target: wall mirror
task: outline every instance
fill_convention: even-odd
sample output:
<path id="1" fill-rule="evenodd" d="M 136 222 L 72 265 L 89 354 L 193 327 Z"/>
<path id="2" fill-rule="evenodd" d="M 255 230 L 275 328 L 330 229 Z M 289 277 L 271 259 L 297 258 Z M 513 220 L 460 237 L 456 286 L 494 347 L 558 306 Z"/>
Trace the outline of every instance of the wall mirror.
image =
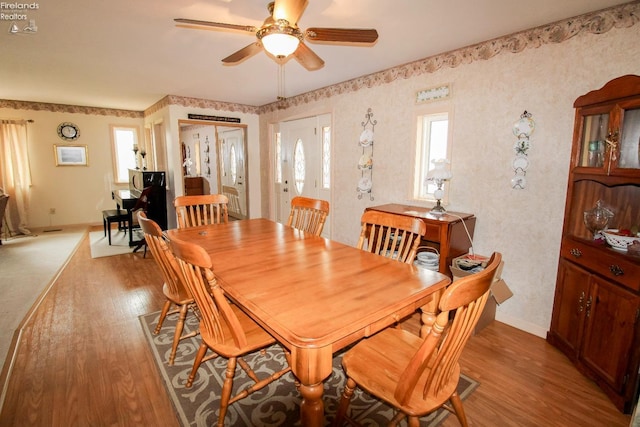
<path id="1" fill-rule="evenodd" d="M 184 184 L 184 194 L 225 194 L 229 199 L 229 217 L 237 219 L 248 219 L 248 183 L 246 125 L 218 123 L 194 120 L 179 120 L 180 139 L 182 158 L 182 169 Z"/>

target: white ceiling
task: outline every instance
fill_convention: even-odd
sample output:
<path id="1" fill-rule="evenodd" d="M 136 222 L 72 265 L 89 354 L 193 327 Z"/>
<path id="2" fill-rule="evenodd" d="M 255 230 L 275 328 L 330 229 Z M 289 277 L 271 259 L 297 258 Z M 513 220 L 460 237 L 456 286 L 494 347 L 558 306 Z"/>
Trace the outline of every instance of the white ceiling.
<path id="1" fill-rule="evenodd" d="M 266 7 L 268 0 L 133 0 L 88 1 L 84 0 L 57 0 L 38 3 L 39 9 L 24 12 L 29 19 L 35 19 L 38 29 L 36 34 L 8 34 L 10 21 L 0 21 L 0 99 L 28 101 L 137 110 L 144 110 L 168 94 L 259 106 L 273 102 L 278 94 L 277 87 L 278 65 L 263 52 L 235 66 L 223 66 L 221 59 L 252 42 L 253 35 L 244 33 L 181 28 L 174 25 L 173 18 L 188 18 L 237 24 L 260 26 L 268 14 Z M 307 71 L 293 59 L 285 65 L 286 96 L 291 96 L 504 35 L 627 2 L 623 0 L 311 0 L 298 23 L 300 27 L 375 28 L 379 34 L 378 42 L 372 47 L 353 47 L 307 43 L 326 63 L 319 71 Z M 21 28 L 26 21 L 17 21 Z"/>

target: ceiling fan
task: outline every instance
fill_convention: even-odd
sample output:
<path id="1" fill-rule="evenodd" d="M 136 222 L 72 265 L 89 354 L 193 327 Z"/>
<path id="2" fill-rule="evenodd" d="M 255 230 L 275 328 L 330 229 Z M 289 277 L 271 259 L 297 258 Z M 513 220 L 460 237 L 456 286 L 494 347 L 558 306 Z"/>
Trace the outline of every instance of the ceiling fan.
<path id="1" fill-rule="evenodd" d="M 319 69 L 324 65 L 324 61 L 307 46 L 304 42 L 335 44 L 351 44 L 362 45 L 375 43 L 378 37 L 377 31 L 373 29 L 318 28 L 314 27 L 302 31 L 296 24 L 308 4 L 308 0 L 276 0 L 269 3 L 267 7 L 270 15 L 265 20 L 262 26 L 258 27 L 180 18 L 173 19 L 179 26 L 186 27 L 236 30 L 255 34 L 257 40 L 223 59 L 222 62 L 228 65 L 235 65 L 260 52 L 263 48 L 277 60 L 282 61 L 287 57 L 292 54 L 302 66 L 311 71 Z"/>

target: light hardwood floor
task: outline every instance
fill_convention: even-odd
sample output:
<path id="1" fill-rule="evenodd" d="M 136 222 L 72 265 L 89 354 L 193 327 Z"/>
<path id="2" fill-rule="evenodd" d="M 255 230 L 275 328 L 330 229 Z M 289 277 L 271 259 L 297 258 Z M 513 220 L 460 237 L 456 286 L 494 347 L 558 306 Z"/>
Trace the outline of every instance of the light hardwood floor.
<path id="1" fill-rule="evenodd" d="M 91 259 L 87 237 L 24 329 L 13 369 L 8 379 L 6 397 L 0 415 L 0 426 L 179 426 L 143 335 L 138 316 L 161 309 L 164 298 L 161 291 L 161 277 L 152 258 L 143 259 L 141 253 Z M 495 322 L 471 339 L 462 358 L 462 371 L 480 381 L 480 386 L 464 403 L 471 426 L 629 426 L 631 416 L 620 414 L 596 386 L 577 372 L 563 355 L 543 340 L 502 324 Z M 456 417 L 449 417 L 443 425 L 457 426 Z"/>

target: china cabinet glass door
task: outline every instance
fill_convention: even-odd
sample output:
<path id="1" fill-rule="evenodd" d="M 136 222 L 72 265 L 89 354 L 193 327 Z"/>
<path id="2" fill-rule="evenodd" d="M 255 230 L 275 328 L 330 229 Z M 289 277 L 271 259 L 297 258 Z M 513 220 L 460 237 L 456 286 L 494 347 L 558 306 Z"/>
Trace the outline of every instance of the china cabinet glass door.
<path id="1" fill-rule="evenodd" d="M 619 137 L 620 142 L 619 153 L 619 158 L 617 163 L 617 167 L 623 169 L 640 169 L 640 108 L 624 110 L 622 120 L 622 131 Z"/>
<path id="2" fill-rule="evenodd" d="M 579 167 L 585 167 L 602 168 L 605 163 L 606 142 L 609 126 L 609 111 L 606 112 L 586 115 L 583 117 L 582 142 L 580 153 Z"/>
<path id="3" fill-rule="evenodd" d="M 635 169 L 640 169 L 640 106 L 637 100 L 632 102 L 600 107 L 583 111 L 580 139 L 581 143 L 577 167 L 582 168 L 594 168 L 594 173 L 605 173 L 609 175 L 616 174 L 615 169 L 624 174 L 624 170 Z"/>

